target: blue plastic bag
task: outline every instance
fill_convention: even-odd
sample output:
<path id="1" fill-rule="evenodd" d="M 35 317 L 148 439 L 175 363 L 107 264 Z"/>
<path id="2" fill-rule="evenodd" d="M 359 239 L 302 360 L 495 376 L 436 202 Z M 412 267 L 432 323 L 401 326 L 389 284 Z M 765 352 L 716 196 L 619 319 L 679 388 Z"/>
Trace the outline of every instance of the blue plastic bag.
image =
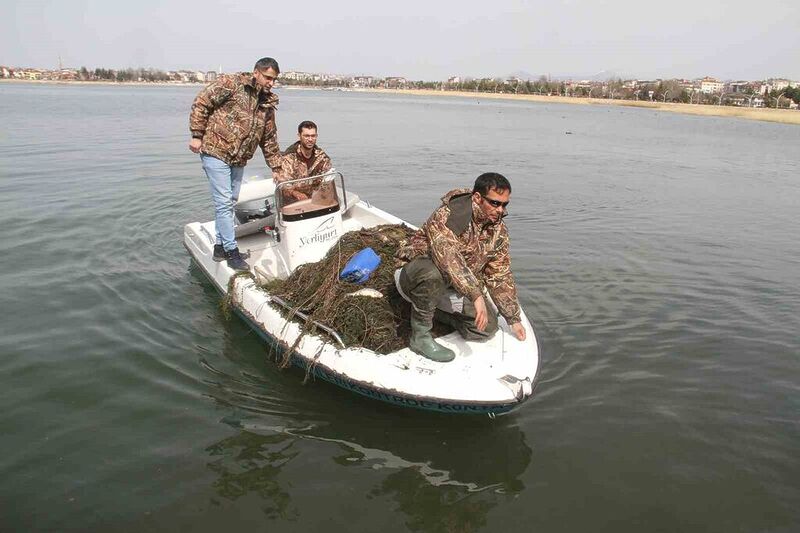
<path id="1" fill-rule="evenodd" d="M 363 284 L 381 263 L 381 259 L 372 248 L 368 247 L 358 252 L 350 259 L 341 272 L 339 277 L 341 281 L 346 281 L 358 284 Z"/>

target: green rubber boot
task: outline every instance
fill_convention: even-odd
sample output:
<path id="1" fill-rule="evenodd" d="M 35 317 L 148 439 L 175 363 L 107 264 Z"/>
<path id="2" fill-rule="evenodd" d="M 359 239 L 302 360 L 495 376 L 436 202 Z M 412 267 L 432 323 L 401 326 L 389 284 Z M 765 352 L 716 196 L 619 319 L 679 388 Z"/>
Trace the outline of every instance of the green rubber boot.
<path id="1" fill-rule="evenodd" d="M 432 325 L 432 321 L 423 319 L 417 316 L 416 313 L 412 312 L 411 321 L 411 336 L 409 344 L 409 348 L 414 352 L 427 358 L 437 362 L 451 362 L 455 357 L 455 353 L 451 350 L 435 342 L 431 334 Z"/>

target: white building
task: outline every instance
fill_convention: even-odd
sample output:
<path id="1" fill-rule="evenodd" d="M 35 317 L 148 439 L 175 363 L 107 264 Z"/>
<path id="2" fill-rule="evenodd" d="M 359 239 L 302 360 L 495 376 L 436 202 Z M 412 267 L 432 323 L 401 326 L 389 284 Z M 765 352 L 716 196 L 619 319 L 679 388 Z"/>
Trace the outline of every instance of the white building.
<path id="1" fill-rule="evenodd" d="M 298 71 L 289 71 L 280 74 L 280 78 L 297 81 L 312 77 L 307 73 Z"/>
<path id="2" fill-rule="evenodd" d="M 787 79 L 768 79 L 767 82 L 771 89 L 769 90 L 779 91 L 783 90 L 791 86 L 792 86 L 792 82 Z"/>
<path id="3" fill-rule="evenodd" d="M 728 83 L 726 91 L 734 93 L 743 93 L 752 88 L 752 84 L 747 81 L 733 81 Z"/>
<path id="4" fill-rule="evenodd" d="M 705 94 L 720 93 L 724 90 L 724 83 L 719 81 L 714 78 L 706 77 L 701 80 L 700 87 L 700 91 Z"/>
<path id="5" fill-rule="evenodd" d="M 373 77 L 369 76 L 357 76 L 352 78 L 352 87 L 356 88 L 361 87 L 370 87 L 373 82 Z"/>

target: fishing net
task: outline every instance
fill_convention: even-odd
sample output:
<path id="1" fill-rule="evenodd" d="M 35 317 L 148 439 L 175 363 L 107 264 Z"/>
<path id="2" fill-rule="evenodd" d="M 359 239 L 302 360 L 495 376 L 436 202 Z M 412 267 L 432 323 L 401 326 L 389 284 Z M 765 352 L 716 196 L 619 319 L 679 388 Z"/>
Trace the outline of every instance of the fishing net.
<path id="1" fill-rule="evenodd" d="M 347 347 L 362 347 L 384 354 L 406 347 L 410 333 L 410 305 L 398 294 L 394 280 L 395 263 L 394 256 L 399 246 L 413 234 L 413 230 L 403 224 L 395 225 L 385 225 L 349 232 L 342 236 L 321 261 L 301 266 L 286 279 L 269 281 L 261 286 L 271 294 L 280 297 L 288 303 L 292 310 L 287 312 L 287 317 L 302 323 L 306 332 L 325 335 L 314 326 L 314 320 L 336 331 Z M 339 280 L 339 274 L 352 256 L 366 247 L 372 248 L 381 258 L 381 263 L 365 283 L 359 284 Z M 308 316 L 308 320 L 301 320 L 296 314 L 297 310 Z"/>

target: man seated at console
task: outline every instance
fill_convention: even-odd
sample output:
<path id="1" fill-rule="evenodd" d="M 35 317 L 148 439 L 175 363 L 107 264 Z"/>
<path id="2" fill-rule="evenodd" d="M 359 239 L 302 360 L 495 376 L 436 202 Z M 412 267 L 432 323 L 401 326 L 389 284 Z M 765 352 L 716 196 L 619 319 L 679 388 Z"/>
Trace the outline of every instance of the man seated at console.
<path id="1" fill-rule="evenodd" d="M 309 119 L 300 123 L 298 127 L 298 140 L 284 151 L 282 155 L 281 172 L 276 178 L 276 182 L 299 179 L 324 174 L 332 169 L 332 163 L 330 157 L 316 144 L 318 137 L 318 129 L 316 124 Z M 315 190 L 326 189 L 323 193 L 330 193 L 329 189 L 332 185 L 320 186 L 320 180 L 311 180 L 304 183 L 291 185 L 284 188 L 283 200 L 285 204 L 310 198 Z"/>

